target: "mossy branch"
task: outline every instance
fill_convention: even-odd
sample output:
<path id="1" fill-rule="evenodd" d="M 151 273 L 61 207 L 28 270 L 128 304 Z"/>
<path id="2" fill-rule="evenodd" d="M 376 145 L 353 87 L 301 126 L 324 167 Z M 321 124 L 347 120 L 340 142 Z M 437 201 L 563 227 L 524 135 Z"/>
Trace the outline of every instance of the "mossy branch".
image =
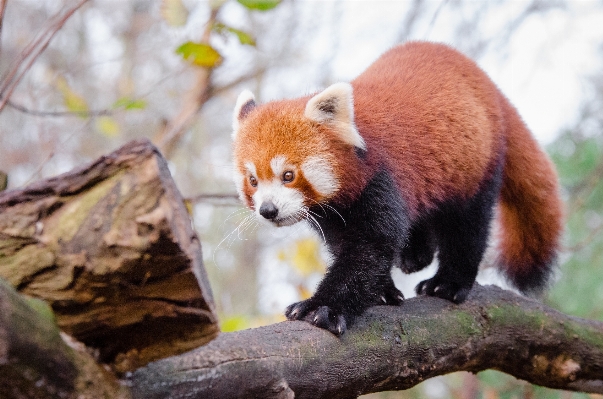
<path id="1" fill-rule="evenodd" d="M 131 380 L 134 398 L 175 398 L 353 398 L 369 392 L 407 389 L 429 378 L 461 370 L 476 372 L 487 369 L 496 369 L 536 384 L 552 388 L 598 393 L 603 393 L 603 323 L 565 315 L 538 302 L 492 286 L 484 287 L 476 285 L 467 301 L 459 306 L 437 298 L 423 297 L 408 300 L 400 307 L 379 306 L 369 309 L 341 339 L 306 322 L 284 322 L 260 328 L 222 334 L 207 345 L 185 354 L 158 361 L 136 371 Z"/>

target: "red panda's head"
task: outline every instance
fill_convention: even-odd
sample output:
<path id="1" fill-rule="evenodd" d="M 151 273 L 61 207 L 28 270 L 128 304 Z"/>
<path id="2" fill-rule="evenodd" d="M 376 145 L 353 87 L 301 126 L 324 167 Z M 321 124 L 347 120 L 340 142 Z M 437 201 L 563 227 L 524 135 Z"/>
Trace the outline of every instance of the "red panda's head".
<path id="1" fill-rule="evenodd" d="M 278 226 L 290 225 L 308 217 L 308 208 L 333 198 L 343 189 L 345 168 L 350 168 L 349 160 L 355 157 L 356 149 L 366 150 L 365 142 L 358 132 L 354 123 L 352 86 L 346 83 L 339 83 L 331 86 L 313 97 L 273 102 L 258 106 L 249 90 L 241 93 L 236 104 L 233 121 L 234 161 L 234 180 L 241 198 L 261 219 L 269 221 Z"/>

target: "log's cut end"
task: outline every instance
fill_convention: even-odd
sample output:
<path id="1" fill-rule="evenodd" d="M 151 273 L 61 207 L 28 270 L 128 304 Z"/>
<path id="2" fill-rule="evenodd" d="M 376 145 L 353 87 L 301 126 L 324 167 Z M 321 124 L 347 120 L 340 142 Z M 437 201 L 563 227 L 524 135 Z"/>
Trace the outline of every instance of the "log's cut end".
<path id="1" fill-rule="evenodd" d="M 201 247 L 182 197 L 172 179 L 165 160 L 149 140 L 136 140 L 86 166 L 56 177 L 38 182 L 24 188 L 0 192 L 0 276 L 16 287 L 19 292 L 45 300 L 52 308 L 61 329 L 98 352 L 99 361 L 110 364 L 117 373 L 133 370 L 151 361 L 177 354 L 202 345 L 215 337 L 219 332 L 212 294 L 203 265 Z"/>

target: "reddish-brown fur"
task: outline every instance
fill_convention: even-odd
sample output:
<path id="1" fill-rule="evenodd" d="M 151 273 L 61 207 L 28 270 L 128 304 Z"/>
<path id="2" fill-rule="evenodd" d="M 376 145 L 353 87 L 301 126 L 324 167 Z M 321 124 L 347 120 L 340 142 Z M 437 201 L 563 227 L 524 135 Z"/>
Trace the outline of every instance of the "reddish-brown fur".
<path id="1" fill-rule="evenodd" d="M 504 164 L 504 179 L 499 203 L 500 241 L 500 260 L 510 276 L 516 282 L 529 275 L 532 267 L 549 267 L 555 255 L 561 230 L 562 206 L 559 198 L 556 173 L 551 163 L 532 137 L 515 109 L 480 68 L 472 61 L 447 46 L 429 43 L 412 42 L 394 48 L 382 56 L 353 81 L 355 123 L 367 146 L 366 160 L 361 163 L 351 147 L 343 144 L 327 127 L 308 121 L 304 116 L 304 107 L 310 97 L 273 102 L 262 106 L 262 112 L 252 111 L 241 123 L 239 142 L 245 142 L 245 148 L 235 145 L 235 159 L 239 160 L 238 170 L 244 171 L 243 161 L 252 154 L 254 161 L 264 169 L 258 171 L 259 177 L 268 176 L 271 156 L 281 153 L 300 161 L 310 154 L 323 154 L 331 160 L 333 168 L 342 183 L 334 201 L 346 203 L 356 198 L 379 167 L 386 166 L 392 173 L 413 220 L 448 200 L 463 200 L 475 194 L 483 181 L 489 177 L 495 165 L 502 159 Z M 321 200 L 299 176 L 296 185 L 317 201 Z M 252 190 L 247 181 L 246 194 Z M 259 134 L 258 129 L 272 129 Z"/>

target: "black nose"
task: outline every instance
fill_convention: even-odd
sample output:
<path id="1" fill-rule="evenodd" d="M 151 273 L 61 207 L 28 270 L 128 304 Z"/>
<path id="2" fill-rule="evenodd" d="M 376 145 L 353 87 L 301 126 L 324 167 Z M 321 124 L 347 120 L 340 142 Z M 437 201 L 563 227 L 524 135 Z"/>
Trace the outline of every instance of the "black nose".
<path id="1" fill-rule="evenodd" d="M 278 214 L 278 209 L 273 202 L 269 201 L 265 201 L 267 202 L 263 202 L 260 208 L 259 213 L 265 218 L 271 220 L 275 218 Z"/>

